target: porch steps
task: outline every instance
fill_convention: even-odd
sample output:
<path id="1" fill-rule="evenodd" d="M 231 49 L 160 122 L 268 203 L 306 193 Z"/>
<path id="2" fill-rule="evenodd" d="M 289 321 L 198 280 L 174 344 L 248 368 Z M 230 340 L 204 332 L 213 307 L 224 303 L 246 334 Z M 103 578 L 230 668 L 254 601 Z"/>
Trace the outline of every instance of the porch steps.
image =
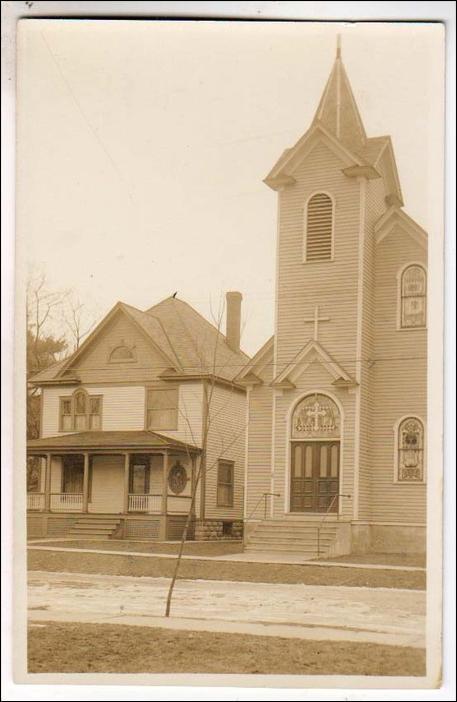
<path id="1" fill-rule="evenodd" d="M 329 522 L 323 524 L 316 520 L 267 519 L 259 523 L 255 529 L 247 539 L 245 545 L 245 552 L 282 552 L 286 554 L 295 555 L 310 559 L 326 556 L 336 539 L 337 524 Z"/>
<path id="2" fill-rule="evenodd" d="M 69 533 L 69 536 L 79 539 L 109 539 L 120 524 L 120 519 L 106 517 L 104 518 L 86 516 L 80 518 L 72 527 Z"/>

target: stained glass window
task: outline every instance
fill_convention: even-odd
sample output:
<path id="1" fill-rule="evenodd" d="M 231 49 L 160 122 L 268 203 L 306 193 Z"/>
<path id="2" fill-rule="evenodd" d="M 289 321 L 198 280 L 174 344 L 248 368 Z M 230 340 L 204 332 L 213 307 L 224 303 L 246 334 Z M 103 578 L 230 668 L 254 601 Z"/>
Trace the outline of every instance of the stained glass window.
<path id="1" fill-rule="evenodd" d="M 418 265 L 410 265 L 403 272 L 401 280 L 401 328 L 418 328 L 425 327 L 426 323 L 426 274 L 424 269 Z"/>
<path id="2" fill-rule="evenodd" d="M 340 414 L 337 406 L 333 400 L 326 395 L 318 394 L 314 394 L 306 397 L 298 403 L 293 413 L 292 420 L 292 439 L 319 438 L 339 438 L 340 434 Z"/>
<path id="3" fill-rule="evenodd" d="M 408 417 L 400 423 L 398 431 L 398 474 L 397 478 L 399 482 L 422 482 L 424 479 L 424 431 L 422 422 L 418 419 L 414 417 Z"/>

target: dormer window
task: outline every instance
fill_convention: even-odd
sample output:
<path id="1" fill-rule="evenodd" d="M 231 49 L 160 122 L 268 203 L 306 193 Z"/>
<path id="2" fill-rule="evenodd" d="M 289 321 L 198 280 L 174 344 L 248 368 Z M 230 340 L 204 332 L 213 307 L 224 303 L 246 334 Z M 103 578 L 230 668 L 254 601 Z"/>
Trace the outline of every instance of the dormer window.
<path id="1" fill-rule="evenodd" d="M 70 397 L 64 397 L 60 398 L 60 431 L 65 432 L 76 431 L 101 430 L 102 402 L 101 396 L 90 395 L 83 389 L 79 389 Z"/>
<path id="2" fill-rule="evenodd" d="M 333 223 L 334 215 L 333 200 L 328 194 L 321 192 L 313 195 L 309 198 L 305 210 L 305 228 L 304 251 L 304 261 L 309 262 L 328 261 L 333 259 Z"/>

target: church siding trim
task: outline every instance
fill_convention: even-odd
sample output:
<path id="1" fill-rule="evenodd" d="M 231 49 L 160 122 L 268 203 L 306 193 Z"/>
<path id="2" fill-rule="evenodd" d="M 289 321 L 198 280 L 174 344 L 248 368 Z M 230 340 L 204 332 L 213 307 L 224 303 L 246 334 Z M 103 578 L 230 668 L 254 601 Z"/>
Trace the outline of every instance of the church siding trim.
<path id="1" fill-rule="evenodd" d="M 360 460 L 361 456 L 361 396 L 363 389 L 361 385 L 362 381 L 363 333 L 364 305 L 364 271 L 365 235 L 366 195 L 367 186 L 365 178 L 359 178 L 360 193 L 359 216 L 358 268 L 357 293 L 357 330 L 355 367 L 356 371 L 355 375 L 358 385 L 356 391 L 355 427 L 354 428 L 355 434 L 354 441 L 355 441 L 353 501 L 353 519 L 358 519 L 359 511 Z"/>

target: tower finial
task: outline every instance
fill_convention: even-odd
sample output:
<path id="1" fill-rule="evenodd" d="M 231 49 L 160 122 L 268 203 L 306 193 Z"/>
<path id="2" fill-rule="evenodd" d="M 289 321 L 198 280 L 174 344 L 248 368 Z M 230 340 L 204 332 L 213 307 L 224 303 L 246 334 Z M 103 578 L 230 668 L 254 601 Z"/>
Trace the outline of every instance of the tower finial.
<path id="1" fill-rule="evenodd" d="M 336 59 L 341 58 L 341 36 L 339 33 L 337 36 L 337 42 L 336 55 Z"/>

